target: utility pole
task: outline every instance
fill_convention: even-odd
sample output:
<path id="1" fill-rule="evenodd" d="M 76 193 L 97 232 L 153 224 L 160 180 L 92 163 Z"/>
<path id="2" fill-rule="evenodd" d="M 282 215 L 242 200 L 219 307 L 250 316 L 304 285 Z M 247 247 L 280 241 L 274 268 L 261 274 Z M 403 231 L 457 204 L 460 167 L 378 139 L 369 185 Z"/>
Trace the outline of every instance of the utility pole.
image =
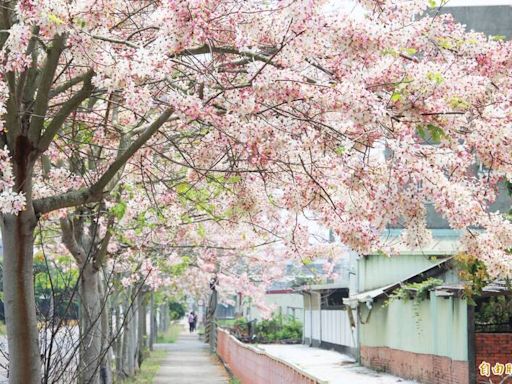
<path id="1" fill-rule="evenodd" d="M 213 353 L 216 351 L 216 330 L 217 326 L 216 321 L 216 314 L 218 299 L 218 293 L 216 289 L 218 282 L 217 275 L 210 280 L 210 288 L 211 292 L 206 316 L 205 333 L 205 342 L 210 344 L 210 352 Z"/>

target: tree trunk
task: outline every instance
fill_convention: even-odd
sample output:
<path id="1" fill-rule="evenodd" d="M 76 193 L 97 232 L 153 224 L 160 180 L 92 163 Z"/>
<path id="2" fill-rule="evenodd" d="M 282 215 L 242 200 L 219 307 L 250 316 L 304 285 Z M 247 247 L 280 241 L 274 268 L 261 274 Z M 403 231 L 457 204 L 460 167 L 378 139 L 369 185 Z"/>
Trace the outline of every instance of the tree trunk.
<path id="1" fill-rule="evenodd" d="M 115 307 L 114 305 L 115 311 L 115 326 L 114 333 L 117 337 L 114 343 L 115 365 L 116 369 L 116 375 L 119 379 L 123 377 L 122 370 L 122 363 L 123 345 L 122 334 L 120 331 L 121 317 L 120 312 L 121 314 L 121 309 L 119 304 L 116 299 Z"/>
<path id="2" fill-rule="evenodd" d="M 127 367 L 128 361 L 127 357 L 129 346 L 128 347 L 129 341 L 129 328 L 128 319 L 125 317 L 129 315 L 127 308 L 128 299 L 123 301 L 122 309 L 123 317 L 122 323 L 118 326 L 122 326 L 122 342 L 121 349 L 119 374 L 122 379 L 125 379 L 128 375 L 128 371 Z"/>
<path id="3" fill-rule="evenodd" d="M 167 303 L 165 300 L 164 303 L 159 306 L 159 330 L 162 334 L 166 332 L 168 328 L 168 308 Z"/>
<path id="4" fill-rule="evenodd" d="M 145 340 L 145 324 L 146 310 L 144 301 L 145 299 L 145 295 L 141 289 L 137 296 L 138 316 L 138 331 L 137 335 L 138 343 L 138 362 L 139 368 L 144 360 Z"/>
<path id="5" fill-rule="evenodd" d="M 152 352 L 154 349 L 154 344 L 156 341 L 157 336 L 156 323 L 155 303 L 154 300 L 154 292 L 151 292 L 150 301 L 150 336 L 149 347 Z"/>
<path id="6" fill-rule="evenodd" d="M 166 331 L 168 330 L 170 325 L 169 316 L 169 305 L 167 300 L 166 299 L 163 305 L 162 304 L 163 320 L 163 328 L 164 332 L 168 332 Z"/>
<path id="7" fill-rule="evenodd" d="M 121 355 L 120 374 L 123 379 L 129 376 L 129 367 L 128 369 L 129 361 L 128 357 L 129 351 L 129 322 L 126 316 L 129 316 L 127 304 L 128 304 L 128 299 L 126 299 L 123 304 L 122 312 L 123 310 L 122 341 Z"/>
<path id="8" fill-rule="evenodd" d="M 147 296 L 148 295 L 144 294 L 143 305 L 143 311 L 144 315 L 142 321 L 143 321 L 142 328 L 143 344 L 144 348 L 148 348 L 149 350 L 149 337 L 147 329 L 147 318 L 148 314 L 147 301 Z"/>
<path id="9" fill-rule="evenodd" d="M 80 290 L 80 328 L 81 332 L 80 359 L 79 369 L 80 371 L 80 378 L 79 382 L 82 384 L 100 384 L 100 369 L 102 358 L 102 347 L 103 343 L 102 330 L 102 307 L 105 299 L 99 295 L 102 293 L 101 280 L 101 275 L 94 267 L 92 263 L 88 262 L 85 266 L 82 266 L 83 271 L 80 279 L 79 292 Z"/>
<path id="10" fill-rule="evenodd" d="M 111 345 L 111 329 L 109 297 L 106 296 L 105 287 L 102 279 L 100 279 L 100 295 L 104 300 L 105 304 L 101 316 L 102 342 L 102 351 L 103 357 L 101 361 L 100 376 L 100 380 L 101 384 L 111 384 L 113 380 L 112 376 Z"/>
<path id="11" fill-rule="evenodd" d="M 2 218 L 2 237 L 4 253 L 3 278 L 5 313 L 9 354 L 9 383 L 41 384 L 41 359 L 39 347 L 39 334 L 37 325 L 33 278 L 33 255 L 34 235 L 37 219 L 32 204 L 32 174 L 33 164 L 29 161 L 31 144 L 26 137 L 20 136 L 16 143 L 16 149 L 13 157 L 15 181 L 15 191 L 24 193 L 28 207 L 17 215 L 5 214 Z"/>
<path id="12" fill-rule="evenodd" d="M 123 340 L 122 373 L 126 378 L 134 375 L 137 368 L 136 363 L 136 316 L 134 308 L 136 306 L 130 306 L 132 298 L 132 288 L 129 288 L 126 299 L 124 310 L 125 317 L 124 319 Z"/>
<path id="13" fill-rule="evenodd" d="M 91 238 L 90 233 L 97 234 L 97 224 L 93 221 L 88 235 L 84 230 L 84 214 L 83 210 L 77 210 L 77 215 L 72 219 L 61 219 L 62 239 L 67 248 L 74 257 L 81 271 L 79 279 L 80 307 L 80 332 L 81 336 L 79 370 L 79 383 L 96 384 L 109 384 L 111 380 L 111 370 L 108 353 L 110 348 L 110 325 L 106 293 L 104 287 L 101 262 L 104 249 L 103 245 L 108 243 L 110 237 L 105 236 L 98 246 Z"/>
<path id="14" fill-rule="evenodd" d="M 211 352 L 215 352 L 216 346 L 216 311 L 218 299 L 217 298 L 217 291 L 212 289 L 210 297 L 207 311 L 205 329 L 205 343 L 209 343 Z"/>
<path id="15" fill-rule="evenodd" d="M 131 319 L 132 323 L 131 334 L 131 341 L 132 345 L 131 352 L 132 356 L 131 361 L 133 365 L 133 369 L 134 373 L 138 372 L 140 366 L 138 362 L 139 349 L 138 338 L 139 324 L 138 326 L 139 317 L 138 312 L 139 314 L 139 308 L 136 301 L 138 295 L 132 295 L 132 304 L 131 309 L 132 315 Z"/>

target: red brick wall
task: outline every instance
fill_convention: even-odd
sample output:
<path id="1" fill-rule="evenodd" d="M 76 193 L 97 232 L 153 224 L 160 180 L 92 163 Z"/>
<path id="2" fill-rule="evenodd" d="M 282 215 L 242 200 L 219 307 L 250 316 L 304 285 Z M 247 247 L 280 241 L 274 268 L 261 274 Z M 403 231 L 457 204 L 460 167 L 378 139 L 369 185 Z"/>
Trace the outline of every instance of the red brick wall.
<path id="1" fill-rule="evenodd" d="M 224 363 L 233 374 L 237 378 L 244 384 L 317 384 L 317 380 L 302 373 L 294 367 L 268 355 L 250 346 L 240 342 L 223 330 L 219 329 L 217 333 L 217 353 Z"/>
<path id="2" fill-rule="evenodd" d="M 511 365 L 507 368 L 512 369 L 512 334 L 510 333 L 475 333 L 475 346 L 477 382 L 479 383 L 483 382 L 488 383 L 490 378 L 493 383 L 499 383 L 505 376 L 505 372 L 501 375 L 493 375 L 492 369 L 496 363 L 506 365 L 507 363 L 511 363 Z M 489 363 L 488 370 L 490 367 L 490 377 L 486 376 L 481 376 L 479 368 L 482 362 Z M 505 382 L 508 383 L 512 383 L 512 379 Z"/>
<path id="3" fill-rule="evenodd" d="M 447 357 L 425 354 L 416 353 L 384 347 L 373 347 L 361 346 L 361 360 L 362 364 L 371 368 L 385 371 L 404 378 L 417 380 L 422 383 L 427 384 L 469 384 L 469 379 L 468 362 L 453 360 Z"/>

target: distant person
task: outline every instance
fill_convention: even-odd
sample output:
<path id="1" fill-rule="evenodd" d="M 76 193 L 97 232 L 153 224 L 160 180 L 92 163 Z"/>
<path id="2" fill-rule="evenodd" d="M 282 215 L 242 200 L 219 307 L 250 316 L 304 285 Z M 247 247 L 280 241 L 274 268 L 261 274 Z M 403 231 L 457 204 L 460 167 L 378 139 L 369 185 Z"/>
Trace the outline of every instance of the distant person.
<path id="1" fill-rule="evenodd" d="M 196 315 L 193 310 L 189 315 L 188 317 L 189 329 L 190 333 L 194 332 L 196 328 L 197 319 L 197 315 Z"/>

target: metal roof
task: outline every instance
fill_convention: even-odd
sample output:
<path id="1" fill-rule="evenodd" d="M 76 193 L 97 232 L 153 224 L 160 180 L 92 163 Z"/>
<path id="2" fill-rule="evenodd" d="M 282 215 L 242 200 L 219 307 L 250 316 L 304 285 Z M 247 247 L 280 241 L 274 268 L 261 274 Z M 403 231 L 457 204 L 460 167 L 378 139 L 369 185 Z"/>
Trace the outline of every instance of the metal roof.
<path id="1" fill-rule="evenodd" d="M 296 290 L 299 292 L 320 291 L 324 290 L 341 289 L 349 289 L 349 281 L 338 280 L 333 282 L 327 283 L 316 284 L 306 285 L 299 287 Z"/>
<path id="2" fill-rule="evenodd" d="M 482 289 L 483 296 L 487 296 L 507 294 L 511 294 L 510 286 L 506 282 L 502 281 L 494 281 L 489 284 Z M 453 296 L 455 294 L 460 294 L 464 289 L 464 284 L 460 283 L 458 284 L 446 284 L 435 287 L 434 289 L 436 296 L 445 297 Z"/>
<path id="3" fill-rule="evenodd" d="M 319 290 L 340 289 L 344 288 L 348 289 L 349 287 L 349 282 L 332 282 L 334 283 L 317 284 L 313 285 L 305 286 L 300 289 L 300 291 L 315 291 Z"/>
<path id="4" fill-rule="evenodd" d="M 460 244 L 461 231 L 450 229 L 430 229 L 432 236 L 432 240 L 427 244 L 421 247 L 416 248 L 412 248 L 401 241 L 401 236 L 404 232 L 404 229 L 392 228 L 382 232 L 381 237 L 382 241 L 386 243 L 393 244 L 398 253 L 402 255 L 414 255 L 437 256 L 450 256 L 454 254 L 459 250 Z M 371 252 L 367 255 L 375 255 L 380 254 L 377 252 Z"/>
<path id="5" fill-rule="evenodd" d="M 345 304 L 353 304 L 370 302 L 382 296 L 387 296 L 402 285 L 408 283 L 418 281 L 435 276 L 452 267 L 451 261 L 453 256 L 442 260 L 430 266 L 407 278 L 385 286 L 353 295 L 348 298 L 343 299 Z"/>

